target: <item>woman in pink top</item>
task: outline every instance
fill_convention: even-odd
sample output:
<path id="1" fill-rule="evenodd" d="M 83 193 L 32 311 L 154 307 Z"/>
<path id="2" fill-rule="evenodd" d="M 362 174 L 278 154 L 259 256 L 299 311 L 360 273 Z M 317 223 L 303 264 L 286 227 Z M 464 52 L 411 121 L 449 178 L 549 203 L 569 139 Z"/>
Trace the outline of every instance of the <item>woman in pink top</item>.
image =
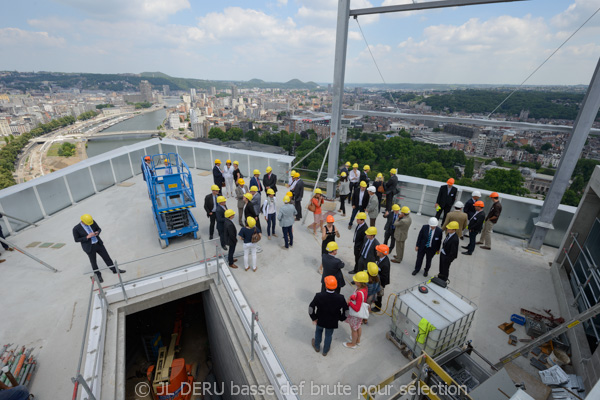
<path id="1" fill-rule="evenodd" d="M 321 189 L 315 189 L 313 198 L 311 199 L 311 203 L 314 207 L 313 216 L 314 214 L 314 225 L 313 227 L 314 235 L 316 235 L 317 229 L 317 224 L 321 232 L 323 227 L 322 211 L 322 207 L 321 207 L 324 202 L 324 198 L 323 198 Z"/>
<path id="2" fill-rule="evenodd" d="M 368 276 L 366 271 L 360 271 L 352 277 L 356 285 L 356 290 L 350 297 L 348 304 L 350 308 L 357 312 L 361 309 L 362 303 L 366 301 L 368 292 L 367 291 Z M 351 328 L 352 342 L 344 342 L 343 345 L 348 348 L 353 349 L 360 345 L 360 341 L 362 330 L 363 319 L 361 318 L 349 315 L 345 321 L 350 325 Z"/>

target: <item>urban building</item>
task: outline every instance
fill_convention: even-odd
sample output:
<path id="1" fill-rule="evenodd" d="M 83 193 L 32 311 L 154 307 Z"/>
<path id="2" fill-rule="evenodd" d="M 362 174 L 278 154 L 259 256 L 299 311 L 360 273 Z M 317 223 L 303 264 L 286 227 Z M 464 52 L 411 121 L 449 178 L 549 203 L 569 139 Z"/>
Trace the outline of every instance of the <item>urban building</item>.
<path id="1" fill-rule="evenodd" d="M 162 87 L 163 95 L 165 96 L 169 96 L 170 94 L 170 86 L 168 85 L 163 85 Z"/>
<path id="2" fill-rule="evenodd" d="M 146 80 L 142 80 L 139 85 L 139 88 L 143 101 L 152 102 L 153 100 L 152 91 L 152 87 L 150 83 Z"/>

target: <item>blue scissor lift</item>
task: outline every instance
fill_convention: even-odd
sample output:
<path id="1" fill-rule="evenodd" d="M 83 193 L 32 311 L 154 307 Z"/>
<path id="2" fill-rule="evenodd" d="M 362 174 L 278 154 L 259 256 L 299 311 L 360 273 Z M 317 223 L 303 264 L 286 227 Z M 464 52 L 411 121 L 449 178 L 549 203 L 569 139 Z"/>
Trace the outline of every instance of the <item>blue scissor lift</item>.
<path id="1" fill-rule="evenodd" d="M 152 204 L 152 209 L 159 236 L 159 242 L 162 248 L 166 248 L 169 244 L 169 238 L 182 236 L 186 234 L 192 233 L 195 239 L 199 239 L 198 230 L 198 225 L 190 209 L 196 205 L 191 174 L 188 167 L 178 154 L 173 153 L 151 155 L 151 164 L 149 168 L 144 167 L 143 172 L 145 176 L 149 194 Z M 142 157 L 142 165 L 144 162 L 144 157 Z"/>

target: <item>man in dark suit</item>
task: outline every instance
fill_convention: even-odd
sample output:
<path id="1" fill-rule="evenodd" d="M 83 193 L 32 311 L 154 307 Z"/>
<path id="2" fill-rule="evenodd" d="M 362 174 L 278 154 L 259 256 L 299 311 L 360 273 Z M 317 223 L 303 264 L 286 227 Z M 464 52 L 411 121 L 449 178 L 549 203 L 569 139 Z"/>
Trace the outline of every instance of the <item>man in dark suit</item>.
<path id="1" fill-rule="evenodd" d="M 357 222 L 357 226 L 355 230 L 353 238 L 354 248 L 355 264 L 353 270 L 349 273 L 353 274 L 358 272 L 357 266 L 360 256 L 360 252 L 365 237 L 365 233 L 368 227 L 365 221 L 367 217 L 365 212 L 360 212 L 356 217 Z"/>
<path id="2" fill-rule="evenodd" d="M 218 206 L 217 206 L 215 214 L 216 214 L 216 220 L 217 230 L 219 235 L 221 246 L 223 250 L 227 250 L 227 246 L 226 244 L 224 232 L 225 212 L 227 210 L 226 203 L 226 198 L 223 196 L 218 196 L 217 199 Z"/>
<path id="3" fill-rule="evenodd" d="M 443 280 L 448 281 L 450 265 L 456 259 L 458 254 L 459 240 L 456 230 L 459 229 L 459 224 L 455 221 L 451 221 L 446 227 L 447 231 L 447 235 L 442 244 L 440 252 L 440 260 L 438 277 Z"/>
<path id="4" fill-rule="evenodd" d="M 304 182 L 300 178 L 300 174 L 296 172 L 293 176 L 294 184 L 293 191 L 292 189 L 294 203 L 297 213 L 296 217 L 296 221 L 300 221 L 302 218 L 302 209 L 301 202 L 303 197 L 304 191 Z"/>
<path id="5" fill-rule="evenodd" d="M 325 338 L 323 346 L 323 356 L 327 355 L 329 351 L 332 339 L 333 331 L 338 328 L 338 321 L 345 321 L 348 315 L 348 305 L 343 295 L 335 293 L 338 283 L 334 276 L 326 276 L 324 279 L 326 291 L 322 292 L 316 294 L 309 306 L 309 314 L 316 328 L 315 332 L 315 336 L 311 341 L 313 349 L 319 353 L 323 332 L 325 330 Z"/>
<path id="6" fill-rule="evenodd" d="M 235 210 L 229 209 L 224 212 L 225 221 L 224 219 L 224 233 L 225 243 L 229 246 L 228 255 L 228 261 L 229 267 L 235 269 L 239 267 L 234 263 L 238 260 L 234 258 L 234 254 L 237 243 L 237 231 L 235 226 L 232 221 L 235 215 Z"/>
<path id="7" fill-rule="evenodd" d="M 81 222 L 73 228 L 73 234 L 75 242 L 81 243 L 82 249 L 89 257 L 92 267 L 95 272 L 100 283 L 103 283 L 103 279 L 101 274 L 98 270 L 98 266 L 96 260 L 96 254 L 100 255 L 108 267 L 110 267 L 111 271 L 116 274 L 117 272 L 113 262 L 103 244 L 103 242 L 99 236 L 101 229 L 89 214 L 85 214 L 81 216 Z M 124 273 L 127 271 L 119 269 L 119 273 Z"/>
<path id="8" fill-rule="evenodd" d="M 322 281 L 321 292 L 326 292 L 325 277 L 330 276 L 334 276 L 338 283 L 337 288 L 333 291 L 336 293 L 340 293 L 342 287 L 346 285 L 343 277 L 342 270 L 344 267 L 344 263 L 340 259 L 336 257 L 338 251 L 339 245 L 334 241 L 327 243 L 326 249 L 327 253 L 322 255 L 322 263 L 323 267 L 322 276 Z"/>
<path id="9" fill-rule="evenodd" d="M 367 186 L 369 186 L 370 180 L 368 176 L 368 172 L 370 171 L 370 167 L 369 165 L 365 165 L 363 168 L 363 171 L 361 171 L 360 176 L 360 181 L 363 181 L 367 183 Z"/>
<path id="10" fill-rule="evenodd" d="M 393 204 L 393 200 L 394 196 L 398 193 L 398 178 L 396 175 L 397 171 L 394 167 L 390 171 L 390 179 L 387 180 L 384 185 L 384 188 L 386 196 L 386 210 L 389 214 Z M 392 247 L 390 250 L 394 249 Z"/>
<path id="11" fill-rule="evenodd" d="M 374 303 L 376 308 L 381 309 L 382 303 L 382 299 L 384 295 L 384 289 L 390 282 L 390 261 L 388 256 L 391 249 L 386 244 L 381 244 L 376 247 L 377 257 L 376 263 L 379 268 L 379 272 L 380 284 L 382 289 L 377 295 Z"/>
<path id="12" fill-rule="evenodd" d="M 469 199 L 465 204 L 463 210 L 467 215 L 469 219 L 474 215 L 476 211 L 474 205 L 474 203 L 480 199 L 481 195 L 482 194 L 478 191 L 474 191 L 472 194 L 472 198 Z"/>
<path id="13" fill-rule="evenodd" d="M 151 164 L 151 157 L 149 156 L 145 156 L 144 158 L 144 162 L 142 162 L 141 166 L 142 176 L 144 181 L 146 181 L 146 174 L 150 175 L 151 176 L 155 175 L 154 171 Z"/>
<path id="14" fill-rule="evenodd" d="M 454 185 L 455 179 L 451 178 L 447 180 L 447 184 L 440 187 L 436 201 L 435 208 L 436 206 L 436 213 L 435 217 L 439 220 L 444 221 L 446 216 L 448 212 L 450 212 L 452 205 L 456 202 L 457 189 Z M 445 216 L 441 217 L 442 213 Z"/>
<path id="15" fill-rule="evenodd" d="M 263 177 L 263 183 L 265 191 L 269 189 L 273 189 L 274 192 L 277 193 L 277 177 L 276 175 L 272 173 L 272 169 L 269 165 L 266 169 L 266 173 Z"/>
<path id="16" fill-rule="evenodd" d="M 372 226 L 368 228 L 365 232 L 365 237 L 360 251 L 360 255 L 355 273 L 359 271 L 363 271 L 367 269 L 367 264 L 370 262 L 376 262 L 377 256 L 376 247 L 380 244 L 375 237 L 377 233 L 377 228 Z"/>
<path id="17" fill-rule="evenodd" d="M 367 182 L 361 181 L 359 185 L 359 189 L 356 189 L 352 195 L 352 212 L 351 217 L 349 221 L 348 228 L 350 230 L 352 226 L 355 216 L 360 212 L 364 212 L 369 203 L 370 197 L 367 191 Z"/>
<path id="18" fill-rule="evenodd" d="M 386 223 L 384 227 L 384 244 L 388 245 L 388 241 L 391 237 L 391 244 L 389 247 L 390 252 L 394 249 L 395 245 L 394 230 L 395 232 L 395 223 L 400 217 L 400 206 L 396 204 L 391 206 L 391 212 L 387 210 L 384 215 L 387 219 Z"/>
<path id="19" fill-rule="evenodd" d="M 350 162 L 346 162 L 344 166 L 343 164 L 340 169 L 340 176 L 342 172 L 345 172 L 347 176 L 349 172 L 348 168 L 352 167 Z"/>
<path id="20" fill-rule="evenodd" d="M 415 249 L 417 252 L 417 257 L 414 271 L 412 273 L 413 277 L 415 275 L 420 271 L 424 257 L 426 260 L 426 264 L 424 272 L 424 276 L 427 276 L 434 256 L 439 251 L 441 246 L 443 233 L 442 229 L 438 227 L 438 221 L 435 217 L 429 218 L 428 225 L 423 225 L 418 236 Z"/>
<path id="21" fill-rule="evenodd" d="M 476 246 L 477 239 L 476 238 L 477 236 L 482 230 L 485 218 L 485 212 L 483 211 L 484 205 L 483 201 L 476 201 L 474 204 L 475 213 L 471 217 L 468 222 L 469 240 L 469 246 L 461 246 L 468 251 L 462 252 L 462 254 L 468 255 L 472 255 L 473 252 Z"/>
<path id="22" fill-rule="evenodd" d="M 218 186 L 219 188 L 219 195 L 221 195 L 221 189 L 225 181 L 223 175 L 223 174 L 220 168 L 221 162 L 219 159 L 215 159 L 215 164 L 212 171 L 214 184 Z"/>
<path id="23" fill-rule="evenodd" d="M 209 232 L 210 237 L 209 238 L 211 241 L 213 239 L 215 223 L 216 221 L 216 213 L 218 205 L 217 200 L 218 195 L 219 197 L 219 190 L 220 188 L 216 185 L 212 185 L 211 188 L 212 193 L 205 196 L 204 204 L 204 208 L 207 214 L 207 217 L 210 219 Z"/>

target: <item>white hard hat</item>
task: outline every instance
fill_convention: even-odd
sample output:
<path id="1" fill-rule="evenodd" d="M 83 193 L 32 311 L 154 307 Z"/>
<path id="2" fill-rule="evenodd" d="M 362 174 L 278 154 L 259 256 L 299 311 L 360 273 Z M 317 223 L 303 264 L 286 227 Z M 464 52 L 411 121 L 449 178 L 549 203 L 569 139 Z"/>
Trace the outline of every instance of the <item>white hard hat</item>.
<path id="1" fill-rule="evenodd" d="M 463 208 L 464 206 L 464 205 L 461 201 L 457 201 L 454 205 L 455 208 Z"/>
<path id="2" fill-rule="evenodd" d="M 437 226 L 438 224 L 438 219 L 434 218 L 436 217 L 431 217 L 429 220 L 429 226 Z"/>
<path id="3" fill-rule="evenodd" d="M 479 191 L 475 191 L 472 193 L 472 197 L 481 197 L 481 192 Z"/>
<path id="4" fill-rule="evenodd" d="M 369 186 L 367 189 L 367 191 L 372 192 L 376 192 L 376 188 L 373 186 Z"/>

